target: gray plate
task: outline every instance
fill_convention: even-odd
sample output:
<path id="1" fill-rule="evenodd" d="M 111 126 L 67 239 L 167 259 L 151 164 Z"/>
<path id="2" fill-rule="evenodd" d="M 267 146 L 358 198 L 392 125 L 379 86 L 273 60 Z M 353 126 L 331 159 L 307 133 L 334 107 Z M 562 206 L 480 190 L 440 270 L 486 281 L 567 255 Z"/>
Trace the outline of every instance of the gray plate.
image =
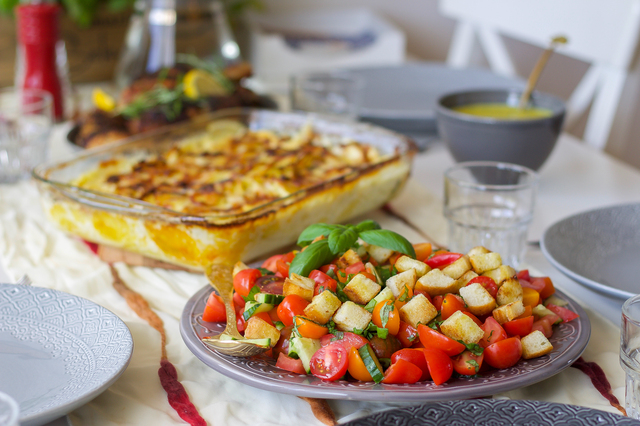
<path id="1" fill-rule="evenodd" d="M 530 426 L 618 425 L 640 425 L 639 421 L 615 414 L 585 407 L 537 401 L 503 400 L 489 400 L 451 401 L 390 410 L 378 413 L 347 423 L 343 426 L 394 426 L 409 425 L 435 426 L 474 425 L 511 426 L 511 425 Z"/>
<path id="2" fill-rule="evenodd" d="M 640 284 L 638 280 L 640 271 L 640 204 L 625 204 L 589 211 L 566 218 L 554 224 L 546 230 L 541 241 L 541 249 L 548 261 L 566 275 L 581 284 L 603 294 L 619 298 L 626 299 L 640 293 Z"/>
<path id="3" fill-rule="evenodd" d="M 0 390 L 12 396 L 20 406 L 20 426 L 35 426 L 44 424 L 68 413 L 99 395 L 119 377 L 128 365 L 133 349 L 133 340 L 128 328 L 115 314 L 88 300 L 62 292 L 44 288 L 5 284 L 0 284 Z"/>
<path id="4" fill-rule="evenodd" d="M 529 385 L 551 377 L 572 364 L 583 352 L 589 340 L 591 328 L 587 315 L 580 306 L 558 290 L 558 295 L 569 302 L 569 308 L 580 315 L 578 319 L 559 325 L 550 340 L 555 349 L 549 354 L 532 360 L 522 360 L 509 369 L 491 371 L 478 378 L 457 378 L 439 386 L 427 381 L 410 385 L 384 384 L 344 380 L 332 382 L 325 381 L 310 375 L 293 374 L 276 367 L 274 359 L 264 356 L 249 358 L 238 358 L 222 355 L 204 345 L 201 340 L 205 336 L 217 335 L 223 331 L 225 323 L 206 323 L 202 321 L 202 314 L 208 297 L 212 290 L 210 286 L 206 286 L 191 297 L 184 308 L 180 324 L 181 335 L 187 346 L 200 360 L 215 370 L 231 378 L 255 387 L 276 392 L 317 398 L 380 401 L 439 401 L 487 396 Z"/>

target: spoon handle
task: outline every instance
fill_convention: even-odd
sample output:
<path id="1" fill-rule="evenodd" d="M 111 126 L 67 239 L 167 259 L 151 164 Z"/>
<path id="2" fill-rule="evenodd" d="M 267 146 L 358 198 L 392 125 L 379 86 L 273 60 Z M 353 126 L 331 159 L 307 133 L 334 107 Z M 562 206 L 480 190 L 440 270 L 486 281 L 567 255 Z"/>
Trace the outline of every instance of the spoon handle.
<path id="1" fill-rule="evenodd" d="M 232 303 L 233 293 L 233 289 L 232 268 L 226 265 L 221 265 L 213 264 L 208 267 L 206 273 L 211 285 L 215 288 L 222 300 L 225 306 L 227 321 L 226 327 L 224 333 L 239 339 L 243 338 L 238 331 L 235 311 Z"/>
<path id="2" fill-rule="evenodd" d="M 530 96 L 547 62 L 554 50 L 554 47 L 550 47 L 545 49 L 534 67 L 529 78 L 525 89 L 520 98 L 518 107 L 521 109 L 526 108 L 529 101 Z"/>

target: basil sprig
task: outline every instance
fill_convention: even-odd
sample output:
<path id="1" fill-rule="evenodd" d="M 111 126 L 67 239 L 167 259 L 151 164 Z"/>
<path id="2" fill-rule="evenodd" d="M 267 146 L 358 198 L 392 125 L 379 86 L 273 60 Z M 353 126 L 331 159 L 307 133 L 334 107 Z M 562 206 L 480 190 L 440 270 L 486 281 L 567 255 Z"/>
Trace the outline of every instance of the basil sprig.
<path id="1" fill-rule="evenodd" d="M 330 262 L 334 257 L 334 255 L 330 249 L 328 241 L 326 240 L 320 240 L 310 245 L 303 251 L 296 254 L 289 267 L 289 272 L 307 277 L 311 271 L 321 266 Z"/>

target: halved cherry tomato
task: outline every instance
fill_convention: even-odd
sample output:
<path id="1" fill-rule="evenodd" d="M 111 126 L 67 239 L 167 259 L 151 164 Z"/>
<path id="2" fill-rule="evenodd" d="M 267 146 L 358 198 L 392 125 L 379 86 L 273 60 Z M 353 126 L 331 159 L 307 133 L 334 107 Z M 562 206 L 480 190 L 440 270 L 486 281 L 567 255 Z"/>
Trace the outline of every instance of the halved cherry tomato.
<path id="1" fill-rule="evenodd" d="M 316 283 L 314 290 L 314 296 L 319 294 L 326 290 L 330 290 L 335 293 L 337 289 L 337 281 L 331 278 L 323 272 L 319 270 L 314 270 L 309 274 L 309 278 L 313 279 Z"/>
<path id="2" fill-rule="evenodd" d="M 539 280 L 535 281 L 530 281 L 522 279 L 519 279 L 519 282 L 522 288 L 530 288 L 535 290 L 540 293 L 544 288 L 544 282 Z"/>
<path id="3" fill-rule="evenodd" d="M 545 336 L 545 337 L 549 338 L 552 336 L 553 332 L 552 326 L 549 322 L 542 319 L 536 321 L 534 321 L 532 325 L 532 332 L 537 330 L 542 332 Z"/>
<path id="4" fill-rule="evenodd" d="M 401 342 L 404 347 L 407 348 L 412 346 L 414 342 L 418 339 L 418 333 L 416 329 L 409 324 L 402 321 L 400 321 L 399 330 L 398 334 L 396 336 Z"/>
<path id="5" fill-rule="evenodd" d="M 382 383 L 389 384 L 412 384 L 418 382 L 422 376 L 422 370 L 414 364 L 410 362 L 400 358 L 385 371 Z"/>
<path id="6" fill-rule="evenodd" d="M 236 316 L 236 318 L 237 328 L 240 333 L 244 333 L 244 332 L 246 328 L 246 322 L 243 317 L 244 309 L 245 308 L 241 308 L 238 312 Z"/>
<path id="7" fill-rule="evenodd" d="M 398 310 L 402 308 L 414 295 L 413 289 L 407 285 L 405 285 L 401 291 L 397 299 L 395 299 L 394 304 Z"/>
<path id="8" fill-rule="evenodd" d="M 432 303 L 436 309 L 436 310 L 440 312 L 442 309 L 442 304 L 444 297 L 443 295 L 435 295 L 437 296 L 433 296 Z"/>
<path id="9" fill-rule="evenodd" d="M 207 300 L 205 308 L 202 317 L 203 321 L 210 322 L 226 322 L 226 309 L 221 297 L 214 292 L 212 292 Z"/>
<path id="10" fill-rule="evenodd" d="M 459 354 L 465 350 L 465 346 L 461 343 L 454 340 L 437 331 L 434 330 L 427 326 L 421 324 L 417 326 L 420 340 L 425 347 L 426 348 L 435 348 L 441 350 L 448 356 L 454 356 Z"/>
<path id="11" fill-rule="evenodd" d="M 562 319 L 563 323 L 570 321 L 578 317 L 579 315 L 572 311 L 566 308 L 562 307 L 549 303 L 546 307 L 557 315 Z"/>
<path id="12" fill-rule="evenodd" d="M 348 372 L 354 379 L 362 381 L 373 381 L 371 375 L 367 369 L 359 353 L 358 349 L 352 347 L 348 353 Z"/>
<path id="13" fill-rule="evenodd" d="M 279 318 L 282 323 L 286 326 L 293 325 L 293 317 L 299 315 L 303 315 L 305 307 L 310 303 L 300 296 L 295 294 L 291 294 L 286 296 L 282 302 L 278 305 L 277 312 Z"/>
<path id="14" fill-rule="evenodd" d="M 350 265 L 345 268 L 345 272 L 348 276 L 350 274 L 355 275 L 361 272 L 365 271 L 365 267 L 364 263 L 361 261 Z"/>
<path id="15" fill-rule="evenodd" d="M 295 316 L 294 319 L 296 327 L 300 335 L 303 337 L 314 339 L 319 339 L 323 336 L 328 333 L 328 328 L 313 321 L 307 318 L 300 316 Z"/>
<path id="16" fill-rule="evenodd" d="M 306 374 L 302 361 L 299 359 L 295 359 L 288 356 L 281 352 L 280 352 L 275 366 L 284 370 L 299 374 Z"/>
<path id="17" fill-rule="evenodd" d="M 337 269 L 337 270 L 335 273 L 338 281 L 343 284 L 347 283 L 349 275 L 342 269 Z"/>
<path id="18" fill-rule="evenodd" d="M 233 278 L 233 284 L 235 291 L 243 297 L 247 297 L 255 284 L 257 279 L 262 276 L 261 272 L 257 269 L 250 268 L 239 271 Z"/>
<path id="19" fill-rule="evenodd" d="M 403 359 L 419 367 L 422 371 L 422 375 L 419 381 L 424 381 L 430 379 L 430 375 L 424 354 L 423 348 L 406 348 L 395 352 L 390 358 L 392 363 L 396 363 L 399 359 Z"/>
<path id="20" fill-rule="evenodd" d="M 237 315 L 237 311 L 241 308 L 244 308 L 246 302 L 242 296 L 238 293 L 234 292 L 233 296 L 233 300 L 234 308 Z"/>
<path id="21" fill-rule="evenodd" d="M 286 278 L 289 277 L 289 265 L 291 264 L 286 262 L 282 259 L 278 259 L 276 262 L 277 273 Z"/>
<path id="22" fill-rule="evenodd" d="M 259 287 L 260 292 L 279 295 L 282 295 L 283 293 L 284 278 L 276 275 L 266 275 L 261 277 L 256 280 L 255 285 Z"/>
<path id="23" fill-rule="evenodd" d="M 528 270 L 526 269 L 518 272 L 517 273 L 517 277 L 518 279 L 522 279 L 528 281 L 530 281 L 530 275 Z"/>
<path id="24" fill-rule="evenodd" d="M 397 335 L 400 327 L 400 318 L 399 311 L 391 300 L 385 300 L 376 304 L 373 311 L 372 322 L 378 327 L 388 329 L 391 335 Z M 383 309 L 387 311 L 387 317 L 385 322 L 382 317 Z M 385 308 L 386 306 L 390 306 L 390 308 Z"/>
<path id="25" fill-rule="evenodd" d="M 416 255 L 416 259 L 421 261 L 423 262 L 431 255 L 432 251 L 432 247 L 431 243 L 426 242 L 422 242 L 424 243 L 413 244 L 413 247 L 415 251 Z"/>
<path id="26" fill-rule="evenodd" d="M 555 288 L 552 281 L 549 277 L 537 277 L 535 278 L 531 278 L 531 280 L 532 284 L 537 282 L 539 281 L 543 283 L 544 284 L 544 288 L 540 292 L 540 296 L 543 300 L 546 299 L 555 293 Z"/>
<path id="27" fill-rule="evenodd" d="M 472 279 L 466 284 L 467 286 L 471 284 L 478 283 L 482 285 L 489 293 L 495 299 L 498 291 L 498 287 L 495 281 L 491 277 L 485 276 L 477 276 Z"/>
<path id="28" fill-rule="evenodd" d="M 509 336 L 518 336 L 523 337 L 527 335 L 532 331 L 532 326 L 535 319 L 531 315 L 525 318 L 516 319 L 503 323 L 502 326 Z"/>
<path id="29" fill-rule="evenodd" d="M 360 335 L 354 333 L 348 332 L 342 332 L 342 339 L 332 340 L 337 338 L 332 334 L 327 334 L 321 337 L 320 342 L 321 346 L 325 346 L 333 342 L 338 343 L 345 347 L 345 349 L 349 350 L 353 347 L 359 349 L 365 345 L 370 342 L 366 338 Z"/>
<path id="30" fill-rule="evenodd" d="M 532 288 L 526 287 L 522 287 L 523 293 L 523 305 L 528 306 L 534 307 L 538 305 L 541 300 L 539 292 Z"/>
<path id="31" fill-rule="evenodd" d="M 324 265 L 319 270 L 326 274 L 329 274 L 329 270 L 333 272 L 333 274 L 337 274 L 337 270 L 339 269 L 336 264 L 332 263 Z"/>
<path id="32" fill-rule="evenodd" d="M 466 311 L 465 305 L 463 300 L 459 296 L 449 293 L 444 296 L 441 308 L 441 316 L 442 320 L 446 320 L 457 311 Z"/>
<path id="33" fill-rule="evenodd" d="M 478 373 L 482 364 L 484 357 L 484 353 L 479 355 L 475 355 L 466 349 L 463 353 L 457 356 L 452 360 L 454 369 L 458 374 L 465 375 L 474 375 Z"/>
<path id="34" fill-rule="evenodd" d="M 348 365 L 348 353 L 342 345 L 336 344 L 335 343 L 321 348 L 315 352 L 310 361 L 310 370 L 313 375 L 324 380 L 333 381 L 340 379 L 346 373 Z"/>
<path id="35" fill-rule="evenodd" d="M 289 341 L 293 328 L 292 326 L 285 326 L 280 332 L 280 338 L 276 344 L 273 348 L 274 356 L 278 356 L 281 352 L 288 356 L 289 345 Z"/>
<path id="36" fill-rule="evenodd" d="M 506 332 L 500 324 L 492 317 L 488 317 L 484 323 L 481 327 L 484 331 L 484 335 L 478 343 L 481 347 L 486 348 L 492 344 L 505 339 L 508 337 Z"/>
<path id="37" fill-rule="evenodd" d="M 483 352 L 486 363 L 495 368 L 501 369 L 508 368 L 516 364 L 519 360 L 522 354 L 522 347 L 519 337 L 511 337 L 492 344 L 486 347 Z"/>
<path id="38" fill-rule="evenodd" d="M 284 256 L 283 254 L 277 254 L 272 256 L 267 259 L 262 263 L 261 267 L 266 269 L 274 273 L 277 272 L 276 261 Z"/>
<path id="39" fill-rule="evenodd" d="M 432 379 L 437 386 L 447 381 L 451 376 L 453 372 L 453 364 L 450 358 L 441 350 L 434 348 L 425 347 L 423 350 L 430 374 Z"/>
<path id="40" fill-rule="evenodd" d="M 268 323 L 269 325 L 273 326 L 274 324 L 268 312 L 261 312 L 259 313 L 253 314 L 252 317 L 256 317 L 260 318 L 264 321 Z"/>
<path id="41" fill-rule="evenodd" d="M 436 254 L 425 262 L 433 269 L 441 269 L 447 266 L 462 257 L 463 255 L 459 253 L 445 252 L 440 254 Z"/>

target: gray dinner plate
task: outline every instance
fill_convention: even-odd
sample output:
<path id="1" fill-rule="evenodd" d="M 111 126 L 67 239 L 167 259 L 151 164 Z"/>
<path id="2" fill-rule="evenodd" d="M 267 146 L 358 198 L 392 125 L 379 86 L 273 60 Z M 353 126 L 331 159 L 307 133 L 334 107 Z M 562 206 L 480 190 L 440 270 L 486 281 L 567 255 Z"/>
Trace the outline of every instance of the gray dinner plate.
<path id="1" fill-rule="evenodd" d="M 577 214 L 559 221 L 546 230 L 541 241 L 541 249 L 548 261 L 568 277 L 593 290 L 617 298 L 626 299 L 640 293 L 640 230 L 640 203 L 606 207 Z"/>
<path id="2" fill-rule="evenodd" d="M 123 373 L 129 362 L 133 348 L 132 337 L 126 325 L 114 314 L 105 308 L 85 299 L 67 293 L 45 288 L 0 283 L 0 390 L 13 397 L 20 405 L 20 426 L 42 425 L 68 413 L 93 399 L 105 390 Z"/>
<path id="3" fill-rule="evenodd" d="M 410 425 L 433 426 L 476 425 L 509 426 L 515 425 L 524 426 L 563 426 L 586 425 L 640 425 L 639 421 L 620 415 L 586 407 L 537 401 L 509 400 L 498 400 L 487 399 L 481 400 L 452 401 L 388 410 L 355 420 L 344 424 L 344 426 L 397 426 Z"/>
<path id="4" fill-rule="evenodd" d="M 183 311 L 180 324 L 181 335 L 187 346 L 201 361 L 218 372 L 238 381 L 268 391 L 318 398 L 378 401 L 438 401 L 488 396 L 533 384 L 550 377 L 570 366 L 583 352 L 589 340 L 591 328 L 587 314 L 577 303 L 558 290 L 558 296 L 568 301 L 568 308 L 580 315 L 577 319 L 557 326 L 550 340 L 554 347 L 550 354 L 534 359 L 520 361 L 511 368 L 486 372 L 476 378 L 454 378 L 439 386 L 430 381 L 413 384 L 378 384 L 353 380 L 324 381 L 311 375 L 299 375 L 275 367 L 275 360 L 266 356 L 240 358 L 223 355 L 205 345 L 202 341 L 203 337 L 217 335 L 223 331 L 226 323 L 207 323 L 202 321 L 202 314 L 207 300 L 212 290 L 210 286 L 205 286 L 190 298 Z"/>

